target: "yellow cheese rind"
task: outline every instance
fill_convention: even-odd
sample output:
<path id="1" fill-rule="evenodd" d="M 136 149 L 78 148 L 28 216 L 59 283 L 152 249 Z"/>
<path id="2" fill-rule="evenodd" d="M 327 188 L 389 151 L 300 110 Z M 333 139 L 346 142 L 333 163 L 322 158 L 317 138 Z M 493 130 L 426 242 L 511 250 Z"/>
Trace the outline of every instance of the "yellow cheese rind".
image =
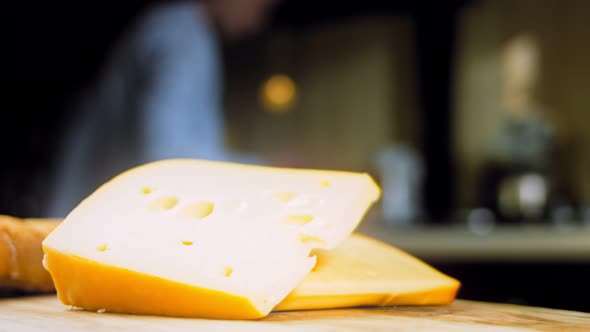
<path id="1" fill-rule="evenodd" d="M 230 294 L 171 281 L 152 276 L 94 262 L 84 258 L 73 255 L 65 255 L 45 247 L 45 265 L 51 273 L 60 301 L 66 305 L 71 305 L 89 310 L 124 313 L 186 317 L 205 317 L 219 319 L 255 319 L 263 317 L 267 314 L 260 312 L 247 298 Z"/>
<path id="2" fill-rule="evenodd" d="M 59 296 L 67 304 L 93 310 L 105 309 L 109 311 L 209 318 L 256 318 L 266 315 L 298 285 L 315 265 L 316 257 L 309 255 L 314 248 L 334 248 L 351 233 L 380 194 L 379 188 L 368 174 L 357 173 L 275 168 L 196 160 L 165 160 L 144 165 L 121 174 L 102 186 L 75 208 L 60 225 L 43 242 L 47 267 L 56 283 Z M 107 280 L 108 292 L 93 291 L 99 281 Z M 126 294 L 127 300 L 116 300 L 102 294 Z M 139 293 L 124 288 L 142 284 L 145 292 Z M 208 309 L 212 302 L 223 311 Z M 195 309 L 184 309 L 186 303 Z M 183 291 L 192 297 L 183 297 Z"/>
<path id="3" fill-rule="evenodd" d="M 274 309 L 277 310 L 323 309 L 362 306 L 419 305 L 434 305 L 451 303 L 455 298 L 461 283 L 455 279 L 445 275 L 416 258 L 394 247 L 362 235 L 353 234 L 338 247 L 330 251 L 319 251 L 317 255 L 318 261 L 313 270 L 294 291 Z"/>

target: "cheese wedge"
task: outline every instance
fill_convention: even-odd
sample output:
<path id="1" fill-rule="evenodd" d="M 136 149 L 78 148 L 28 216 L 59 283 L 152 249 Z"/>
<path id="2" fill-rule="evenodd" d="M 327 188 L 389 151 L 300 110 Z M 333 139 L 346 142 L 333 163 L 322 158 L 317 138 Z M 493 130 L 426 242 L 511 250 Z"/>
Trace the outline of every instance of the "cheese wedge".
<path id="1" fill-rule="evenodd" d="M 330 171 L 285 169 L 196 160 L 165 160 L 138 167 L 124 173 L 102 186 L 72 211 L 62 223 L 43 241 L 44 263 L 54 281 L 60 299 L 63 303 L 91 310 L 176 316 L 233 319 L 252 319 L 264 317 L 294 289 L 315 265 L 316 259 L 310 252 L 315 248 L 333 249 L 352 232 L 380 193 L 378 187 L 368 174 Z"/>
<path id="2" fill-rule="evenodd" d="M 281 303 L 275 308 L 278 310 L 320 309 L 365 306 L 418 305 L 428 305 L 447 304 L 454 300 L 460 285 L 459 281 L 447 276 L 414 257 L 394 247 L 362 235 L 353 234 L 334 250 L 317 252 L 318 261 L 313 270 L 295 290 Z"/>

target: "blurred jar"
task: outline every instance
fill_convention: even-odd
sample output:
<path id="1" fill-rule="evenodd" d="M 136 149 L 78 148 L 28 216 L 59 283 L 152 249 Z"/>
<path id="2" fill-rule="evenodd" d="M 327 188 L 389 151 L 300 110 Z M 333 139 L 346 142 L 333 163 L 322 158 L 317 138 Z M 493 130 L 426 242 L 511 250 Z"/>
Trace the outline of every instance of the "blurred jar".
<path id="1" fill-rule="evenodd" d="M 376 161 L 381 180 L 382 195 L 381 206 L 382 218 L 387 225 L 394 226 L 409 226 L 415 223 L 421 217 L 422 211 L 422 201 L 421 192 L 423 177 L 423 163 L 421 157 L 415 150 L 408 146 L 404 145 L 391 145 L 385 147 L 378 153 Z"/>

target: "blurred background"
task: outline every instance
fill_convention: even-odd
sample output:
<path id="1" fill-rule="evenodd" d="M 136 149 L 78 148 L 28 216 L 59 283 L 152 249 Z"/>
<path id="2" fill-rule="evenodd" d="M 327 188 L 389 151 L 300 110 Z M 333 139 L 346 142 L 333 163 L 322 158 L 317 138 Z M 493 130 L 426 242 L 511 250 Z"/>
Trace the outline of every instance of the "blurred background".
<path id="1" fill-rule="evenodd" d="M 519 0 L 387 1 L 264 1 L 260 0 L 192 1 L 168 11 L 171 1 L 131 1 L 118 3 L 88 2 L 71 4 L 51 2 L 4 5 L 3 88 L 0 139 L 0 213 L 30 218 L 61 214 L 111 175 L 148 159 L 181 156 L 194 145 L 207 147 L 186 156 L 238 160 L 260 164 L 365 171 L 372 173 L 383 188 L 383 198 L 359 230 L 404 249 L 463 281 L 461 298 L 589 311 L 590 281 L 590 20 L 590 2 L 583 0 Z M 195 134 L 183 127 L 192 111 L 178 115 L 176 122 L 161 118 L 155 105 L 163 105 L 167 112 L 194 107 L 203 127 Z M 200 23 L 183 22 L 191 6 L 206 8 L 194 16 Z M 213 145 L 238 159 L 207 150 Z M 65 190 L 71 195 L 60 204 L 54 201 Z M 139 136 L 148 141 L 161 139 L 148 149 Z M 125 109 L 133 109 L 140 117 L 127 117 Z M 135 156 L 138 148 L 154 153 Z M 135 99 L 120 95 L 131 90 Z"/>

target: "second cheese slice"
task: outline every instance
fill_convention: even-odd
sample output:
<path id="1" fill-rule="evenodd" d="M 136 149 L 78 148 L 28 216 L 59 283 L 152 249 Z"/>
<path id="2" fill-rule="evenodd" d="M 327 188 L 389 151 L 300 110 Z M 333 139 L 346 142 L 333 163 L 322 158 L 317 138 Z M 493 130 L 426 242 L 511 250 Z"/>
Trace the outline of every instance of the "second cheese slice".
<path id="1" fill-rule="evenodd" d="M 379 189 L 369 175 L 357 173 L 286 169 L 194 160 L 168 160 L 148 164 L 126 172 L 105 184 L 73 210 L 61 225 L 44 240 L 45 264 L 54 280 L 59 297 L 63 303 L 92 310 L 178 316 L 236 319 L 251 319 L 265 316 L 294 289 L 315 265 L 315 257 L 310 254 L 314 248 L 334 248 L 353 231 L 367 210 L 379 196 Z"/>
<path id="2" fill-rule="evenodd" d="M 454 300 L 460 285 L 459 281 L 440 272 L 418 259 L 396 248 L 363 235 L 353 234 L 334 250 L 318 252 L 318 261 L 312 272 L 303 281 L 276 309 L 281 310 L 318 309 L 365 306 L 412 305 L 428 305 L 447 304 Z"/>

